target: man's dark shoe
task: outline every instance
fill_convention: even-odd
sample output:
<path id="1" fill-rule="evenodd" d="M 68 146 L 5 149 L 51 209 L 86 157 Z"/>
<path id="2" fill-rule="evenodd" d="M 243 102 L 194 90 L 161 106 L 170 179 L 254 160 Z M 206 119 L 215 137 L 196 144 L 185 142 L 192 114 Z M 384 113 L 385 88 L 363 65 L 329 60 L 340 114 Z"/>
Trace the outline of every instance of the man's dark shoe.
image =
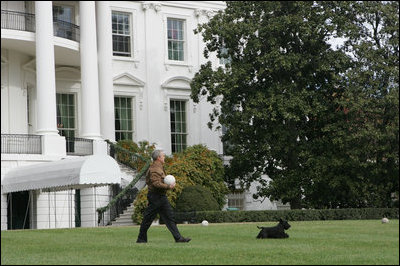
<path id="1" fill-rule="evenodd" d="M 182 242 L 182 243 L 187 242 L 188 242 L 192 239 L 191 238 L 187 238 L 181 237 L 181 238 L 176 240 L 177 243 Z"/>
<path id="2" fill-rule="evenodd" d="M 137 239 L 136 243 L 147 243 L 147 241 L 139 239 Z"/>

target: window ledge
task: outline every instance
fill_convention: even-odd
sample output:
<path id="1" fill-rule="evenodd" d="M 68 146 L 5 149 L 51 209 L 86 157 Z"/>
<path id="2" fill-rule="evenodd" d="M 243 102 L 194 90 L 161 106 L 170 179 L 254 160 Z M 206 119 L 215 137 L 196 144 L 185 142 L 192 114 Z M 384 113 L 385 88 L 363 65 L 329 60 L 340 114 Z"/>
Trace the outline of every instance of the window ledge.
<path id="1" fill-rule="evenodd" d="M 168 71 L 171 67 L 187 67 L 190 73 L 193 71 L 193 65 L 192 65 L 185 61 L 184 62 L 174 61 L 168 61 L 163 65 L 165 65 L 165 69 Z"/>

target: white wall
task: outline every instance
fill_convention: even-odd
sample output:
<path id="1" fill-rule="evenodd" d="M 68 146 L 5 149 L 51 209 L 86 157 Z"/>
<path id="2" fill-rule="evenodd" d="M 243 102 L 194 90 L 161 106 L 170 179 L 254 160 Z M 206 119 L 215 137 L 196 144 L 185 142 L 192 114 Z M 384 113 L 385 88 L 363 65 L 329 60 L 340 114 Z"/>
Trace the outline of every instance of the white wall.
<path id="1" fill-rule="evenodd" d="M 133 19 L 132 23 L 133 37 L 133 54 L 132 58 L 113 57 L 113 75 L 115 80 L 125 74 L 129 75 L 140 82 L 125 77 L 125 85 L 121 85 L 122 80 L 114 81 L 114 93 L 118 95 L 130 95 L 135 97 L 135 137 L 135 141 L 147 140 L 156 143 L 169 154 L 171 153 L 169 100 L 174 99 L 187 100 L 188 146 L 201 143 L 222 154 L 222 145 L 220 141 L 220 132 L 211 131 L 207 128 L 208 116 L 212 109 L 211 105 L 204 101 L 195 105 L 190 98 L 190 88 L 189 83 L 195 72 L 200 68 L 200 64 L 205 61 L 202 55 L 203 44 L 201 38 L 193 33 L 193 29 L 197 27 L 197 23 L 206 21 L 208 19 L 203 11 L 199 17 L 195 11 L 199 4 L 191 1 L 192 7 L 183 7 L 187 2 L 176 4 L 162 3 L 158 10 L 151 4 L 145 10 L 141 2 L 110 2 L 112 11 L 121 11 L 130 13 Z M 185 62 L 170 61 L 167 57 L 167 47 L 166 34 L 168 17 L 176 18 L 185 20 L 186 29 L 184 33 L 186 42 Z"/>
<path id="2" fill-rule="evenodd" d="M 98 218 L 97 209 L 106 205 L 107 205 L 110 199 L 110 190 L 108 186 L 103 187 L 95 187 L 91 188 L 81 189 L 80 193 L 81 199 L 81 227 L 97 227 Z M 104 223 L 107 224 L 109 220 L 109 215 L 106 213 L 104 217 L 105 219 Z"/>
<path id="3" fill-rule="evenodd" d="M 1 96 L 2 100 L 1 115 L 2 124 L 1 133 L 8 133 L 19 134 L 28 133 L 27 110 L 27 85 L 24 81 L 25 72 L 22 68 L 22 65 L 29 61 L 29 57 L 18 52 L 10 50 L 4 51 L 2 49 L 2 54 L 7 62 L 2 65 L 2 77 Z"/>
<path id="4" fill-rule="evenodd" d="M 35 191 L 33 205 L 37 207 L 31 210 L 32 212 L 31 229 L 66 228 L 75 227 L 75 212 L 74 199 L 75 191 L 67 190 L 69 191 L 49 192 L 43 192 Z"/>

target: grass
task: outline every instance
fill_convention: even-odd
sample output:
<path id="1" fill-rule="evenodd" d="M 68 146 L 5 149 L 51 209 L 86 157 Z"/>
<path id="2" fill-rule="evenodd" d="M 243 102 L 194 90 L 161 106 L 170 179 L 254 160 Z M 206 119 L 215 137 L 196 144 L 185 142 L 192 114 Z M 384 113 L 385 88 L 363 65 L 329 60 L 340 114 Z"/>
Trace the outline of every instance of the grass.
<path id="1" fill-rule="evenodd" d="M 211 224 L 206 228 L 199 224 L 177 225 L 183 236 L 191 237 L 192 241 L 188 243 L 175 243 L 171 235 L 164 225 L 150 227 L 148 234 L 149 242 L 145 244 L 135 244 L 139 229 L 139 226 L 125 227 L 115 227 L 31 230 L 1 231 L 1 264 L 37 264 L 60 265 L 95 264 L 99 265 L 150 264 L 166 265 L 171 264 L 213 264 L 258 265 L 275 264 L 297 265 L 301 264 L 314 265 L 337 264 L 356 265 L 399 265 L 399 220 L 392 220 L 387 224 L 383 224 L 378 220 L 342 220 L 340 221 L 313 221 L 291 222 L 292 227 L 286 232 L 291 236 L 287 239 L 255 239 L 259 231 L 255 225 L 272 226 L 276 224 L 271 222 L 259 223 L 224 224 Z"/>

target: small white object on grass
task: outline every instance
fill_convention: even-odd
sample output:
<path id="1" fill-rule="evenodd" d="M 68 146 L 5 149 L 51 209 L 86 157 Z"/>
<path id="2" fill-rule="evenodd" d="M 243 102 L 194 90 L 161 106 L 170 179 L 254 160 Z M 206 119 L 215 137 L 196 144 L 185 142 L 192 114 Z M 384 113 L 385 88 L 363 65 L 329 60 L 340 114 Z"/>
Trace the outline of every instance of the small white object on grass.
<path id="1" fill-rule="evenodd" d="M 208 226 L 209 223 L 207 222 L 209 221 L 203 220 L 202 222 L 202 226 Z"/>
<path id="2" fill-rule="evenodd" d="M 382 218 L 381 222 L 384 223 L 389 223 L 389 219 L 385 217 L 383 218 Z"/>

